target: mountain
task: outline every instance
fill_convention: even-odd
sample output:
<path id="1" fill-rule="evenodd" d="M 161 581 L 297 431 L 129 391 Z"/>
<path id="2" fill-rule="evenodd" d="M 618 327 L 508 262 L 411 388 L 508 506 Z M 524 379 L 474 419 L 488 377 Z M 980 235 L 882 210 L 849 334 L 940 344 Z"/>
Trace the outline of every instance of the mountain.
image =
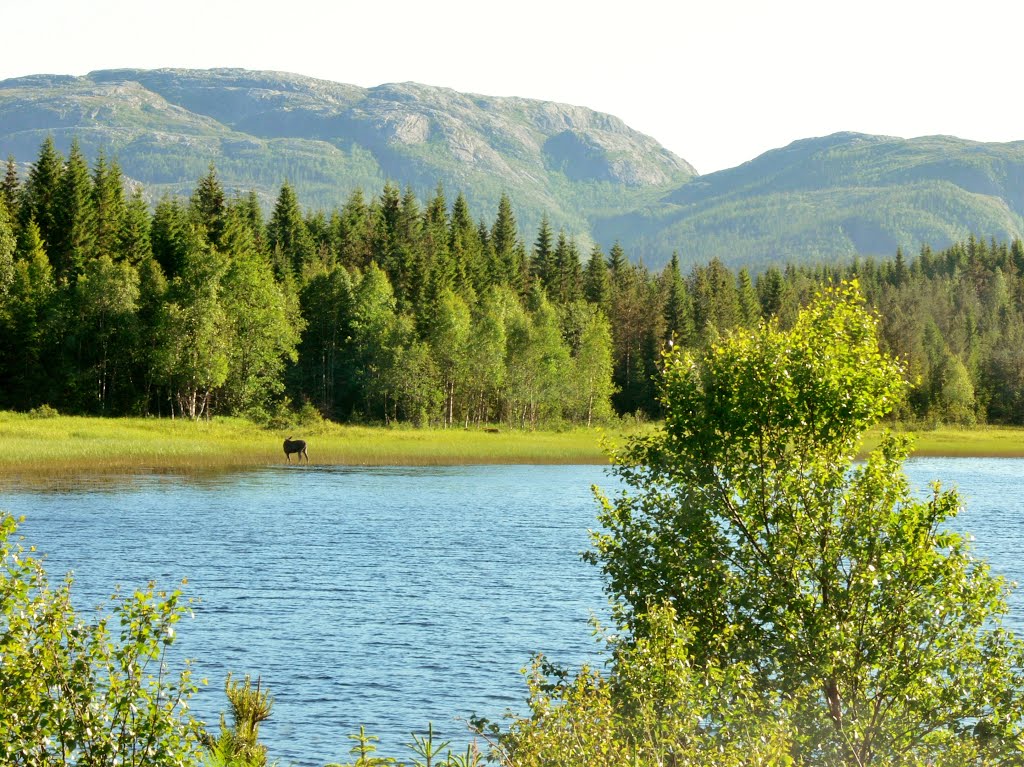
<path id="1" fill-rule="evenodd" d="M 651 266 L 660 266 L 675 249 L 684 263 L 705 262 L 716 255 L 728 264 L 758 268 L 773 262 L 834 260 L 862 255 L 892 255 L 899 246 L 911 255 L 924 243 L 941 249 L 972 234 L 1007 239 L 1024 236 L 1024 141 L 1003 144 L 974 142 L 943 135 L 909 139 L 841 132 L 827 137 L 800 140 L 734 168 L 691 179 L 648 206 L 595 222 L 594 235 L 601 242 L 620 239 L 630 252 L 645 254 Z"/>
<path id="2" fill-rule="evenodd" d="M 75 136 L 89 158 L 101 149 L 118 160 L 126 176 L 142 183 L 153 198 L 165 193 L 187 194 L 212 161 L 227 190 L 256 190 L 269 205 L 285 179 L 295 186 L 303 205 L 314 208 L 339 207 L 356 187 L 375 195 L 388 179 L 411 187 L 423 198 L 442 183 L 450 200 L 462 190 L 476 214 L 493 216 L 502 191 L 509 193 L 525 231 L 533 229 L 545 211 L 554 225 L 587 237 L 592 217 L 607 216 L 652 200 L 697 175 L 692 167 L 650 138 L 631 129 L 618 118 L 582 107 L 518 98 L 494 98 L 412 83 L 390 84 L 368 89 L 284 73 L 237 70 L 124 70 L 97 71 L 82 77 L 40 75 L 0 81 L 0 157 L 12 153 L 19 162 L 33 162 L 47 134 L 64 153 Z"/>
<path id="3" fill-rule="evenodd" d="M 269 207 L 286 179 L 294 185 L 303 206 L 328 209 L 341 204 L 356 187 L 376 195 L 388 179 L 409 186 L 424 200 L 441 182 L 450 200 L 463 191 L 476 215 L 492 218 L 503 191 L 510 195 L 525 238 L 531 242 L 542 214 L 587 244 L 620 241 L 630 255 L 657 269 L 677 250 L 684 265 L 716 258 L 757 269 L 770 263 L 848 259 L 858 255 L 892 256 L 898 246 L 913 254 L 924 242 L 941 249 L 972 234 L 1008 239 L 1024 236 L 1024 142 L 989 144 L 942 136 L 909 139 L 848 133 L 796 141 L 729 170 L 698 176 L 689 164 L 617 118 L 582 107 L 518 98 L 495 98 L 411 83 L 364 88 L 283 73 L 237 70 L 124 70 L 97 71 L 83 77 L 40 75 L 0 81 L 0 158 L 12 153 L 20 163 L 32 163 L 48 134 L 65 153 L 74 136 L 90 158 L 102 149 L 154 198 L 166 193 L 188 194 L 213 161 L 227 190 L 256 191 Z"/>

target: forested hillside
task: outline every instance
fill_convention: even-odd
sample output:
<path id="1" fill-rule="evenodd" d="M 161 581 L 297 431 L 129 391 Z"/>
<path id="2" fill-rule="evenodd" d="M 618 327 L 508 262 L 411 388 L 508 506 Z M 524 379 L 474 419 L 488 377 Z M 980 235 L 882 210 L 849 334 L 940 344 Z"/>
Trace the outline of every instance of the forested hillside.
<path id="1" fill-rule="evenodd" d="M 334 419 L 461 426 L 500 424 L 520 428 L 600 421 L 620 412 L 658 416 L 655 380 L 664 344 L 703 345 L 734 329 L 774 317 L 785 327 L 823 284 L 855 277 L 881 315 L 883 342 L 904 361 L 916 385 L 897 415 L 910 420 L 1024 424 L 1024 244 L 971 237 L 942 251 L 923 246 L 918 256 L 823 265 L 732 271 L 718 258 L 683 272 L 678 257 L 652 272 L 616 243 L 583 251 L 575 238 L 544 220 L 528 234 L 517 224 L 514 201 L 502 195 L 495 217 L 481 217 L 461 194 L 450 201 L 441 186 L 425 199 L 387 183 L 372 197 L 358 190 L 332 210 L 302 210 L 291 184 L 281 185 L 271 215 L 265 218 L 256 194 L 226 194 L 214 166 L 199 178 L 191 197 L 163 197 L 152 209 L 137 190 L 128 194 L 118 165 L 100 154 L 89 160 L 75 143 L 66 158 L 47 139 L 25 177 L 9 162 L 0 195 L 0 408 L 29 409 L 47 405 L 66 412 L 200 417 L 236 413 L 267 422 L 288 403 Z"/>
<path id="2" fill-rule="evenodd" d="M 730 266 L 762 269 L 775 264 L 847 260 L 859 255 L 891 256 L 898 247 L 913 253 L 924 242 L 943 249 L 979 231 L 1006 241 L 1024 236 L 1024 142 L 989 144 L 942 136 L 907 139 L 842 132 L 826 137 L 800 140 L 738 166 L 690 180 L 652 205 L 598 221 L 593 228 L 598 241 L 620 240 L 654 266 L 661 266 L 675 249 L 684 263 L 701 263 L 717 257 Z"/>

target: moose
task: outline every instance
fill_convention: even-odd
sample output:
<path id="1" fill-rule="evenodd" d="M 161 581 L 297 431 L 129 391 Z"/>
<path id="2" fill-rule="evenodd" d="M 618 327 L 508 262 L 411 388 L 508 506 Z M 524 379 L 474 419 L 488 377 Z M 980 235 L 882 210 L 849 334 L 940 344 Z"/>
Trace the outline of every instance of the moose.
<path id="1" fill-rule="evenodd" d="M 304 456 L 308 465 L 308 455 L 306 451 L 306 442 L 303 440 L 292 440 L 290 436 L 285 439 L 283 444 L 284 452 L 289 463 L 291 462 L 290 455 L 294 453 L 298 455 L 297 459 L 300 463 Z"/>

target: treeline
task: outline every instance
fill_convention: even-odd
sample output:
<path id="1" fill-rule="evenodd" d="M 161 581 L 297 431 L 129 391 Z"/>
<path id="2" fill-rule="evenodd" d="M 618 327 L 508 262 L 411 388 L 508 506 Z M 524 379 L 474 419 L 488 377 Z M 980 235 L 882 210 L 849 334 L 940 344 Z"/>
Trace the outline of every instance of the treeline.
<path id="1" fill-rule="evenodd" d="M 128 195 L 117 165 L 100 156 L 90 165 L 75 144 L 65 159 L 48 139 L 24 181 L 10 160 L 0 192 L 0 407 L 24 410 L 46 404 L 67 412 L 203 416 L 215 411 L 265 419 L 288 398 L 334 418 L 442 424 L 504 423 L 519 427 L 562 422 L 591 423 L 612 415 L 612 341 L 608 316 L 575 292 L 550 297 L 534 276 L 507 197 L 492 223 L 474 220 L 462 195 L 450 207 L 441 190 L 425 204 L 390 184 L 372 201 L 355 192 L 341 210 L 303 215 L 291 186 L 285 183 L 267 222 L 254 195 L 227 197 L 212 166 L 189 199 L 163 198 L 151 212 L 138 190 Z M 557 256 L 563 259 L 571 243 L 562 236 Z"/>
<path id="2" fill-rule="evenodd" d="M 779 313 L 784 327 L 791 323 L 798 305 L 806 304 L 821 284 L 856 278 L 880 321 L 880 339 L 883 349 L 902 361 L 912 385 L 895 414 L 899 419 L 927 424 L 1024 424 L 1024 243 L 987 241 L 973 237 L 938 252 L 925 245 L 910 262 L 899 249 L 892 261 L 859 260 L 840 267 L 769 269 L 758 281 L 758 290 L 768 314 Z"/>
<path id="3" fill-rule="evenodd" d="M 474 216 L 461 193 L 450 205 L 441 187 L 426 202 L 390 183 L 373 199 L 356 190 L 339 210 L 303 212 L 289 183 L 283 184 L 268 221 L 255 194 L 227 196 L 212 165 L 189 199 L 166 197 L 151 210 L 137 189 L 129 194 L 117 165 L 100 155 L 90 165 L 75 143 L 65 159 L 47 139 L 25 180 L 9 160 L 0 192 L 0 408 L 25 410 L 47 404 L 66 412 L 173 415 L 243 414 L 264 421 L 290 402 L 335 419 L 458 425 L 503 423 L 513 427 L 594 422 L 620 412 L 659 416 L 654 380 L 665 344 L 698 346 L 773 316 L 786 326 L 822 284 L 855 276 L 882 317 L 884 341 L 918 382 L 898 415 L 904 418 L 950 422 L 1024 423 L 1024 324 L 1021 317 L 1023 246 L 971 240 L 938 253 L 925 248 L 917 258 L 834 266 L 770 268 L 755 278 L 744 268 L 734 274 L 717 259 L 683 274 L 676 256 L 657 274 L 631 261 L 619 245 L 583 253 L 575 239 L 542 221 L 531 243 L 523 239 L 507 196 L 491 222 Z"/>

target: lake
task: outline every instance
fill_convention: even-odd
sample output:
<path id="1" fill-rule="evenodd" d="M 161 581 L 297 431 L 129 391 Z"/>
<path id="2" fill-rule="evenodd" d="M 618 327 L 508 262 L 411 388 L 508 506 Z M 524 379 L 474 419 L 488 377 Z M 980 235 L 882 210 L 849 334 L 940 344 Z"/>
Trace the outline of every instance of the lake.
<path id="1" fill-rule="evenodd" d="M 207 477 L 100 477 L 44 486 L 7 488 L 0 497 L 0 508 L 27 517 L 20 532 L 46 556 L 51 579 L 74 570 L 76 603 L 84 608 L 102 602 L 118 583 L 129 589 L 153 579 L 168 589 L 188 577 L 187 595 L 199 598 L 194 620 L 179 624 L 177 651 L 196 660 L 195 674 L 210 681 L 192 702 L 197 716 L 213 724 L 226 704 L 222 686 L 226 673 L 259 675 L 276 700 L 272 718 L 261 728 L 262 739 L 280 764 L 315 765 L 348 760 L 349 735 L 362 725 L 381 738 L 380 753 L 403 758 L 410 731 L 432 722 L 441 735 L 463 745 L 468 738 L 462 719 L 475 713 L 497 720 L 507 708 L 523 713 L 526 688 L 519 671 L 538 651 L 567 666 L 599 659 L 589 620 L 607 615 L 599 570 L 580 561 L 597 508 L 589 486 L 617 487 L 603 468 L 592 466 L 499 466 L 386 468 L 292 467 Z M 905 466 L 913 484 L 924 492 L 934 478 L 959 487 L 968 505 L 955 526 L 975 534 L 977 550 L 1012 581 L 1024 577 L 1024 495 L 1021 491 L 1024 459 L 915 459 Z M 1016 597 L 1008 625 L 1020 631 L 1023 603 Z"/>

